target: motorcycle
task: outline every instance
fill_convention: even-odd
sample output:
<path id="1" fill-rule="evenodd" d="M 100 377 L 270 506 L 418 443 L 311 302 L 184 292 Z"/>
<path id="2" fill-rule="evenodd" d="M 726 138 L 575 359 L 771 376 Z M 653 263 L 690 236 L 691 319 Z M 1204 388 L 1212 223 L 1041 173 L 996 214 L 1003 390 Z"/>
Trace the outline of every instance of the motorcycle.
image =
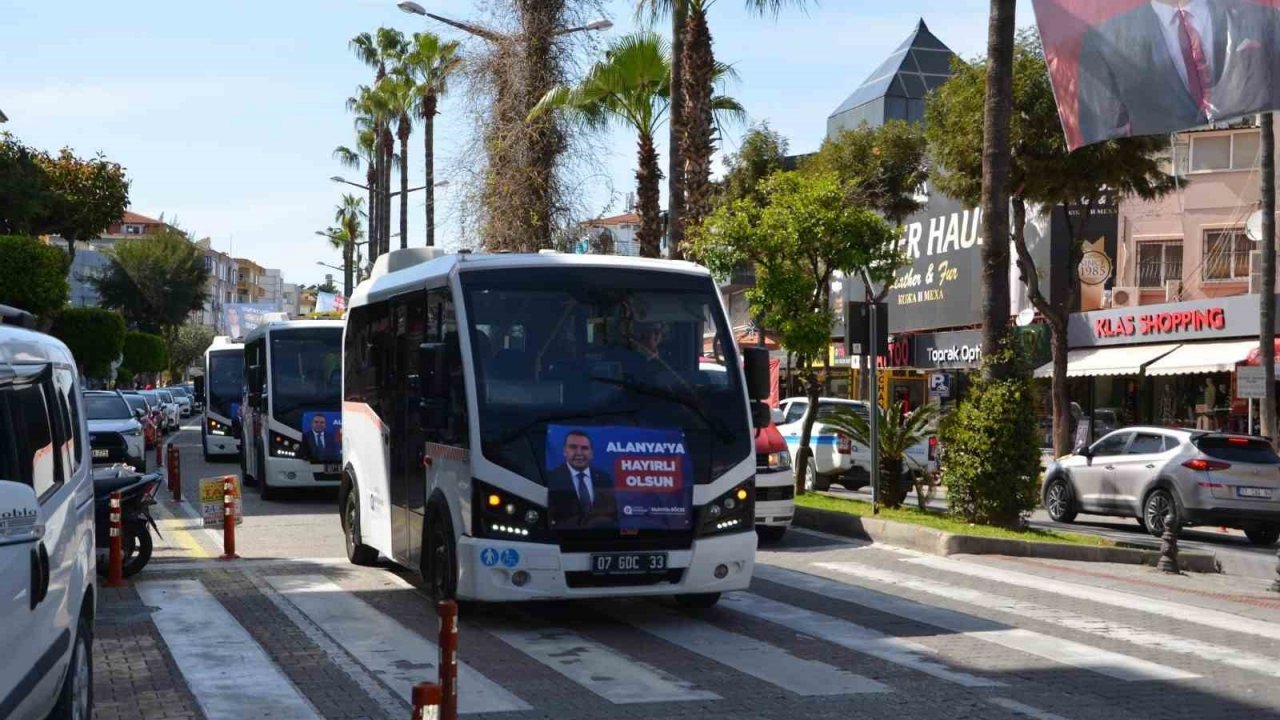
<path id="1" fill-rule="evenodd" d="M 130 577 L 141 571 L 149 561 L 153 550 L 153 542 L 148 526 L 160 535 L 158 528 L 148 509 L 157 502 L 155 496 L 161 484 L 160 472 L 141 474 L 126 465 L 118 464 L 94 468 L 95 501 L 95 546 L 97 554 L 99 574 L 105 575 L 108 569 L 110 540 L 110 495 L 114 492 L 121 493 L 121 535 L 123 554 L 122 576 Z"/>

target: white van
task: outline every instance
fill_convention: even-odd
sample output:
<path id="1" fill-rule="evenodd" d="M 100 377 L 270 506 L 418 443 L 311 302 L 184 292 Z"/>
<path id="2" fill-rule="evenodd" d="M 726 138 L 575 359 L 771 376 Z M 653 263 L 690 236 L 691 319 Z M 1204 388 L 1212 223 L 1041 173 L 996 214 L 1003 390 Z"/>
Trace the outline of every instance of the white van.
<path id="1" fill-rule="evenodd" d="M 19 326 L 34 326 L 34 318 L 23 312 L 0 305 L 0 648 L 0 718 L 90 718 L 92 709 L 92 644 L 95 607 L 94 498 L 89 442 L 74 360 L 66 345 L 51 337 Z"/>

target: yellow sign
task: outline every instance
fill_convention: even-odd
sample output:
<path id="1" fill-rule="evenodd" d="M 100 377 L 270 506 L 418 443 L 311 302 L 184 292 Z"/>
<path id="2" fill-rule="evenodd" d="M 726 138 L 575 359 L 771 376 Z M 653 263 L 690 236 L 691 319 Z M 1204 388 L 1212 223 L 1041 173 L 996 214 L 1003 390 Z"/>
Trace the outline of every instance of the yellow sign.
<path id="1" fill-rule="evenodd" d="M 204 527 L 212 527 L 219 528 L 223 526 L 224 512 L 224 501 L 226 485 L 225 480 L 232 479 L 231 490 L 233 510 L 237 526 L 243 522 L 243 516 L 241 510 L 241 489 L 240 478 L 234 474 L 220 477 L 201 479 L 199 483 L 199 493 Z"/>

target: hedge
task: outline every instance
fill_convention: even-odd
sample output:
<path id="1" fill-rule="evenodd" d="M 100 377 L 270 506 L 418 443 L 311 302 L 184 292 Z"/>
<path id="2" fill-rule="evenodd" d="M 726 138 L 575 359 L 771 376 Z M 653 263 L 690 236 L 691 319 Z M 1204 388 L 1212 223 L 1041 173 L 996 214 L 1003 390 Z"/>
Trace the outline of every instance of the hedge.
<path id="1" fill-rule="evenodd" d="M 80 371 L 86 377 L 97 379 L 107 379 L 111 373 L 111 364 L 119 358 L 123 349 L 125 334 L 125 324 L 121 314 L 100 308 L 68 308 L 59 315 L 53 327 L 53 334 L 67 344 L 75 358 Z"/>

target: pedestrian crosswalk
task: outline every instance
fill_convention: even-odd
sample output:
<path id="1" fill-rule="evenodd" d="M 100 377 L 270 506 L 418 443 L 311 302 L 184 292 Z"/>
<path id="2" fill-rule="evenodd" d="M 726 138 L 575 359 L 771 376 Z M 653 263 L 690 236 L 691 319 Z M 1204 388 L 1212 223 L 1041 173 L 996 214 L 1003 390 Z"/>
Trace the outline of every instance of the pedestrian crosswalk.
<path id="1" fill-rule="evenodd" d="M 683 611 L 658 600 L 595 601 L 544 614 L 535 607 L 466 617 L 458 670 L 461 714 L 548 712 L 548 698 L 568 692 L 582 692 L 582 702 L 622 706 L 680 703 L 711 707 L 734 699 L 726 688 L 753 687 L 773 697 L 873 703 L 896 694 L 916 695 L 921 686 L 964 695 L 994 717 L 1070 718 L 1060 707 L 1043 710 L 1012 696 L 1031 681 L 1031 669 L 1081 673 L 1105 683 L 1187 683 L 1205 676 L 1205 663 L 1269 678 L 1280 677 L 1280 653 L 1173 635 L 1105 616 L 1126 594 L 1113 590 L 1090 605 L 1074 602 L 1069 609 L 1019 597 L 1033 577 L 951 561 L 904 556 L 893 562 L 824 557 L 789 567 L 759 561 L 751 591 L 728 594 L 712 612 Z M 386 716 L 408 708 L 412 685 L 437 676 L 439 657 L 434 622 L 414 623 L 430 605 L 416 590 L 399 596 L 416 605 L 411 612 L 392 612 L 360 578 L 403 591 L 413 587 L 383 570 L 275 563 L 242 570 L 257 588 L 282 609 L 289 623 L 300 625 L 323 654 L 366 689 L 382 689 L 392 706 L 379 699 Z M 326 717 L 325 708 L 294 685 L 284 668 L 291 659 L 258 644 L 251 617 L 230 611 L 214 577 L 195 572 L 178 579 L 147 579 L 135 585 L 163 642 L 207 719 L 264 717 L 303 720 Z M 1084 590 L 1063 581 L 1036 584 L 1038 592 L 1075 599 Z M 1128 609 L 1150 612 L 1154 628 L 1165 611 L 1192 609 L 1163 601 L 1157 608 L 1129 602 Z M 969 570 L 981 588 L 958 580 Z M 1000 657 L 1000 662 L 984 664 L 977 657 Z M 958 641 L 972 651 L 956 653 Z"/>

